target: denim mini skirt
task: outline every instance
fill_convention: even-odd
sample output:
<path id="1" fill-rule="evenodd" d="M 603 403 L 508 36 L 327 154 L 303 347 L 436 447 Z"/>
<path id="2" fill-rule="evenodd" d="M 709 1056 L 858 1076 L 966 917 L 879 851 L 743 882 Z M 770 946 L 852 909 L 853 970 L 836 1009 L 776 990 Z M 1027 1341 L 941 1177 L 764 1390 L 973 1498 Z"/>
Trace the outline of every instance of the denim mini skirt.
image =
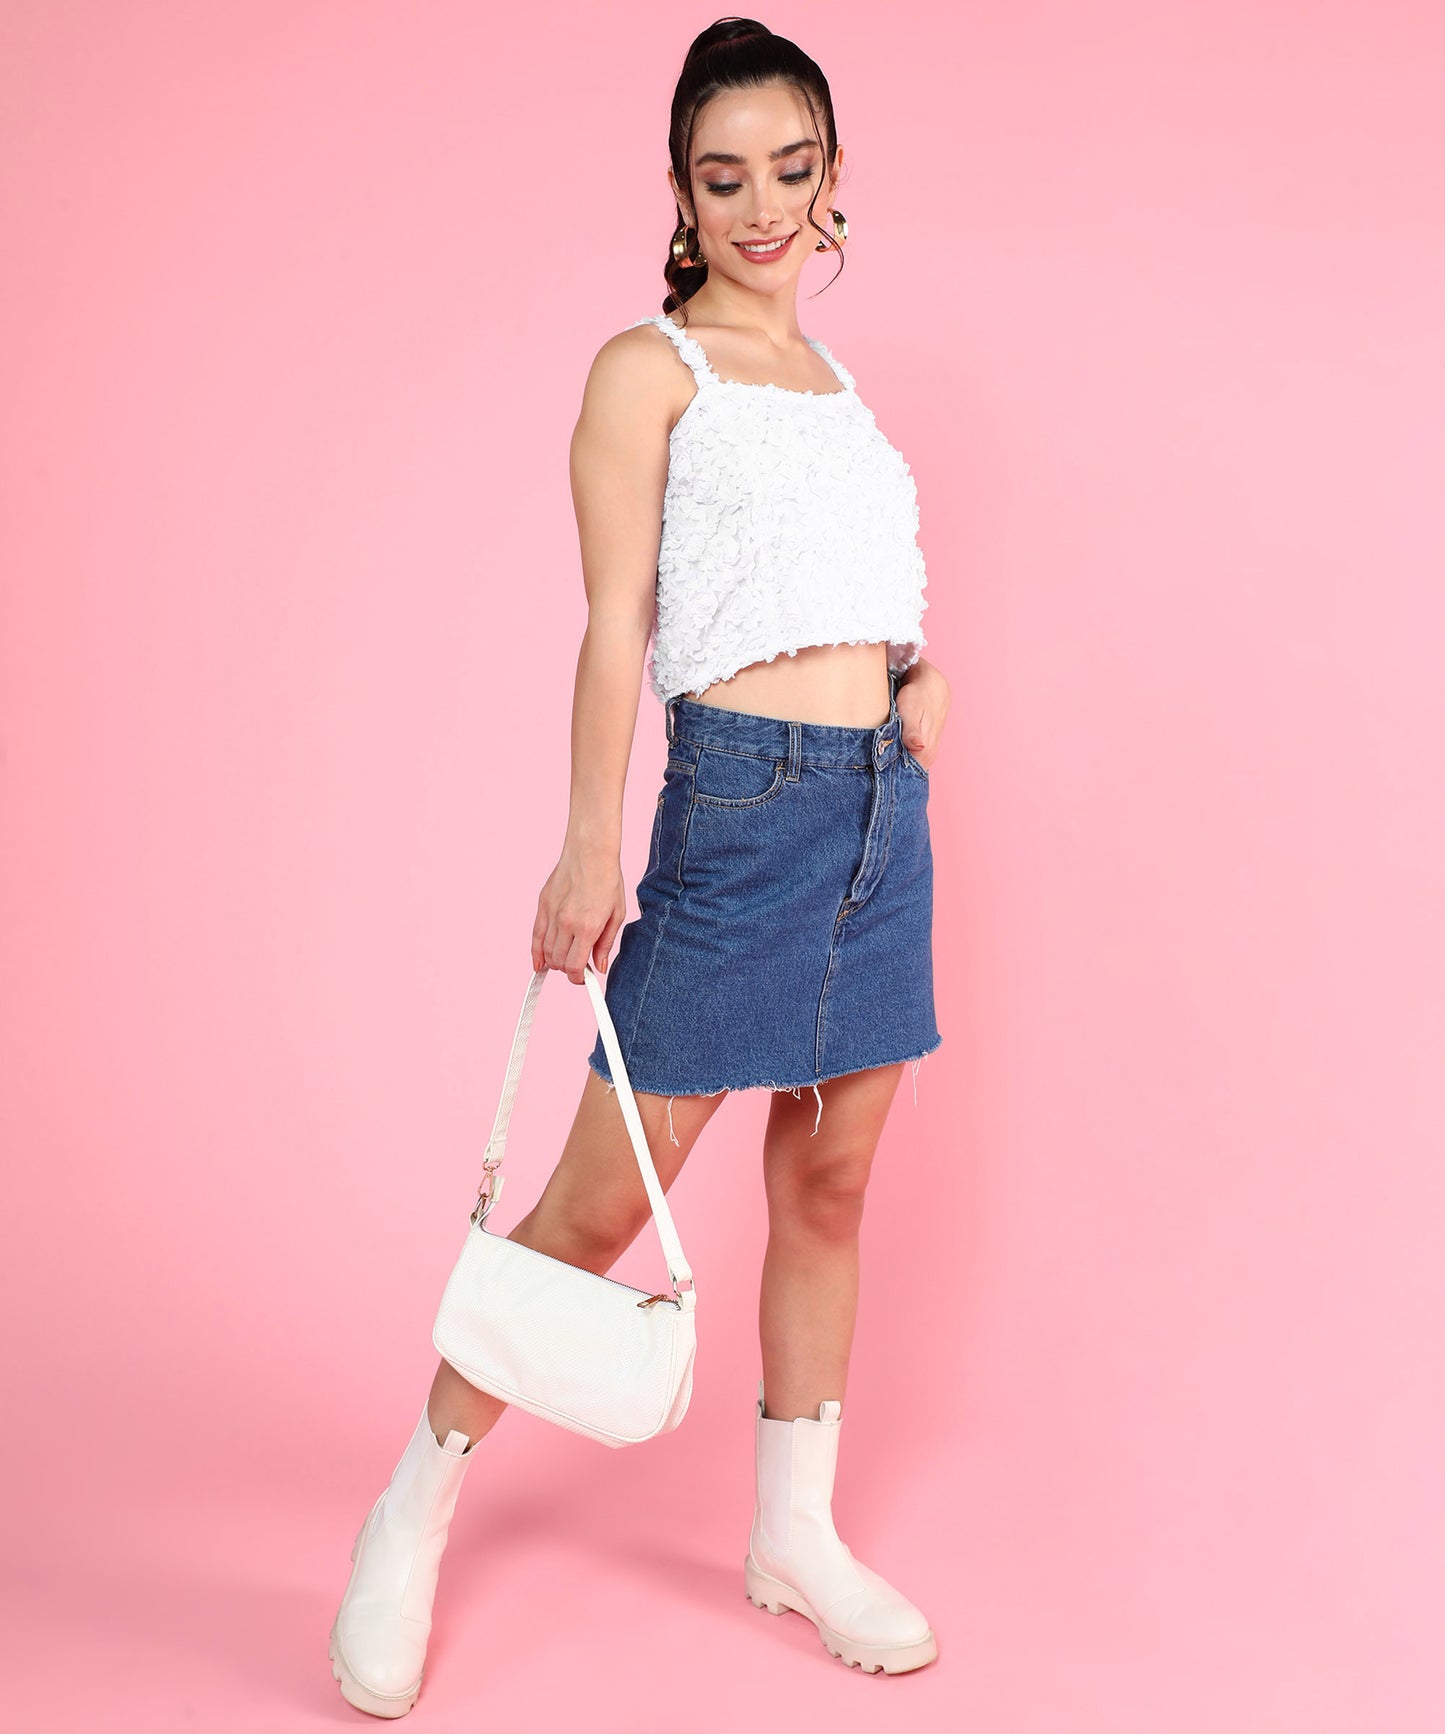
<path id="1" fill-rule="evenodd" d="M 922 1058 L 942 1044 L 935 1019 L 932 949 L 933 866 L 928 816 L 929 775 L 903 745 L 896 701 L 897 677 L 890 674 L 890 716 L 876 729 L 787 721 L 676 698 L 666 704 L 667 759 L 653 818 L 647 869 L 637 887 L 638 916 L 624 926 L 605 978 L 605 996 L 633 1090 L 672 1096 L 764 1088 L 797 1092 L 846 1073 Z M 611 1069 L 599 1033 L 587 1063 L 610 1084 Z"/>

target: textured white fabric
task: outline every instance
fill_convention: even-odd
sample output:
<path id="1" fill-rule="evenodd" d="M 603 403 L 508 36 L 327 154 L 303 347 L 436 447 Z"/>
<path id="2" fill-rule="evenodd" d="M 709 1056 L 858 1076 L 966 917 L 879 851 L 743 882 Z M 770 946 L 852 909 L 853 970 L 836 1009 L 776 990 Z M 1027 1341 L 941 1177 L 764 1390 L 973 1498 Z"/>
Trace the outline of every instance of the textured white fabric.
<path id="1" fill-rule="evenodd" d="M 438 1352 L 471 1383 L 540 1418 L 614 1448 L 642 1442 L 679 1425 L 691 1402 L 696 1346 L 695 1316 L 666 1296 L 648 1307 L 653 1296 L 615 1279 L 576 1267 L 489 1231 L 483 1222 L 470 1229 L 439 1306 L 432 1337 Z"/>
<path id="2" fill-rule="evenodd" d="M 634 323 L 655 325 L 671 340 L 693 373 L 698 389 L 671 435 L 648 680 L 660 701 L 701 691 L 747 666 L 818 644 L 887 642 L 889 669 L 899 673 L 916 663 L 927 640 L 922 633 L 926 571 L 917 540 L 919 518 L 916 487 L 908 464 L 881 432 L 848 373 L 819 340 L 806 340 L 830 364 L 844 389 L 818 393 L 718 379 L 702 346 L 663 313 Z"/>

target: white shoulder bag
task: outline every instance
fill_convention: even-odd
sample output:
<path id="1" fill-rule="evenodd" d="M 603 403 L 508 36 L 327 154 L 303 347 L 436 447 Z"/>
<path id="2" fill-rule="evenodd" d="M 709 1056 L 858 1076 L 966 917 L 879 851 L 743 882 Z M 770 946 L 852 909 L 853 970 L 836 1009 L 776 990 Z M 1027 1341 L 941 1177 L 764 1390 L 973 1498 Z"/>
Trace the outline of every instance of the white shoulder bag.
<path id="1" fill-rule="evenodd" d="M 500 1196 L 507 1129 L 538 995 L 550 971 L 536 971 L 526 991 L 466 1240 L 442 1297 L 432 1336 L 437 1351 L 470 1383 L 546 1420 L 614 1447 L 640 1442 L 678 1426 L 690 1402 L 695 1352 L 695 1286 L 655 1169 L 599 978 L 589 961 L 583 971 L 631 1142 L 639 1165 L 670 1276 L 671 1293 L 649 1294 L 487 1231 L 485 1220 Z"/>

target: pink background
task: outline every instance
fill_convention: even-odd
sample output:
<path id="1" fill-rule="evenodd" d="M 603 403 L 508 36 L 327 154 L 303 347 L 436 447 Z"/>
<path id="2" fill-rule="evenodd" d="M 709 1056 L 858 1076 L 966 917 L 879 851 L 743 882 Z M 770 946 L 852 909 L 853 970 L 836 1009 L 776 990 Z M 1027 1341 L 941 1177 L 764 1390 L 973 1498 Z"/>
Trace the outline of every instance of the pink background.
<path id="1" fill-rule="evenodd" d="M 507 1415 L 463 1488 L 420 1715 L 431 1728 L 880 1726 L 1038 1734 L 1426 1734 L 1445 1716 L 1433 1654 L 1445 1581 L 1440 1488 L 1445 841 L 1443 820 L 1441 16 L 1426 5 L 903 4 L 766 10 L 825 65 L 847 153 L 848 267 L 801 319 L 843 359 L 920 482 L 931 645 L 955 698 L 933 785 L 941 1051 L 903 1082 L 877 1165 L 836 1507 L 845 1539 L 931 1613 L 940 1663 L 889 1684 L 841 1669 L 802 1620 L 761 1616 L 740 1586 L 750 1509 L 763 1094 L 727 1103 L 673 1193 L 700 1285 L 698 1393 L 681 1430 L 619 1454 Z M 431 1378 L 430 1319 L 461 1238 L 523 988 L 536 895 L 562 841 L 571 688 L 583 611 L 566 451 L 589 361 L 610 333 L 660 307 L 667 104 L 687 41 L 717 13 L 671 6 L 9 3 L 4 79 L 3 1019 L 6 1246 L 6 1715 L 15 1728 L 287 1729 L 357 1721 L 331 1683 L 325 1646 L 355 1529 L 407 1439 Z M 574 1106 L 592 1033 L 585 997 L 558 975 L 545 993 L 516 1115 L 507 1227 L 539 1192 Z M 643 691 L 623 866 L 636 883 L 661 759 L 661 708 Z M 648 1234 L 617 1273 L 644 1282 L 662 1269 Z"/>

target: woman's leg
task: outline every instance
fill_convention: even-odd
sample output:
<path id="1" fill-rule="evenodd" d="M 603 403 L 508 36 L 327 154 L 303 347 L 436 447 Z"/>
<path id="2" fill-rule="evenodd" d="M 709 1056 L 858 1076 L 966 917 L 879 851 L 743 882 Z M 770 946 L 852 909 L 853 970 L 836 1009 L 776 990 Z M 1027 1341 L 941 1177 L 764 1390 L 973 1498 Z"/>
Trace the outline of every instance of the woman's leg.
<path id="1" fill-rule="evenodd" d="M 394 1718 L 409 1712 L 420 1692 L 438 1572 L 460 1486 L 476 1443 L 507 1405 L 478 1390 L 442 1361 L 422 1416 L 387 1488 L 373 1506 L 352 1548 L 353 1569 L 329 1638 L 333 1672 L 347 1701 L 375 1716 Z M 589 1066 L 582 1100 L 561 1158 L 539 1202 L 508 1238 L 600 1273 L 607 1270 L 649 1219 L 647 1196 L 619 1105 Z M 700 1131 L 723 1098 L 673 1097 L 671 1123 L 677 1142 L 668 1136 L 668 1098 L 638 1093 L 638 1109 L 663 1189 L 669 1188 Z"/>
<path id="2" fill-rule="evenodd" d="M 867 1671 L 908 1672 L 937 1658 L 937 1642 L 925 1614 L 876 1572 L 858 1561 L 837 1533 L 831 1507 L 858 1293 L 858 1238 L 867 1183 L 878 1139 L 902 1071 L 902 1062 L 837 1078 L 818 1087 L 824 1104 L 814 1137 L 812 1104 L 775 1095 L 765 1143 L 765 1172 L 771 1226 L 759 1310 L 764 1365 L 763 1400 L 756 1405 L 756 1505 L 743 1576 L 749 1600 L 776 1615 L 792 1608 L 814 1622 L 829 1653 Z"/>
<path id="3" fill-rule="evenodd" d="M 508 1235 L 509 1239 L 598 1274 L 605 1274 L 652 1218 L 635 1154 L 615 1092 L 588 1066 L 581 1100 L 561 1157 L 536 1206 Z M 724 1095 L 667 1097 L 635 1090 L 639 1114 L 663 1191 L 671 1186 L 700 1133 L 724 1099 Z M 507 1405 L 502 1400 L 475 1388 L 444 1360 L 439 1363 L 428 1400 L 428 1417 L 439 1441 L 455 1428 L 475 1441 L 489 1431 Z"/>
<path id="4" fill-rule="evenodd" d="M 866 1187 L 878 1141 L 904 1068 L 901 1062 L 836 1078 L 818 1086 L 824 1104 L 820 1118 L 812 1094 L 774 1093 L 764 1143 L 764 1173 L 770 1229 L 762 1276 L 759 1321 L 767 1417 L 784 1420 L 817 1416 L 820 1402 L 844 1397 L 857 1311 L 860 1231 Z"/>

